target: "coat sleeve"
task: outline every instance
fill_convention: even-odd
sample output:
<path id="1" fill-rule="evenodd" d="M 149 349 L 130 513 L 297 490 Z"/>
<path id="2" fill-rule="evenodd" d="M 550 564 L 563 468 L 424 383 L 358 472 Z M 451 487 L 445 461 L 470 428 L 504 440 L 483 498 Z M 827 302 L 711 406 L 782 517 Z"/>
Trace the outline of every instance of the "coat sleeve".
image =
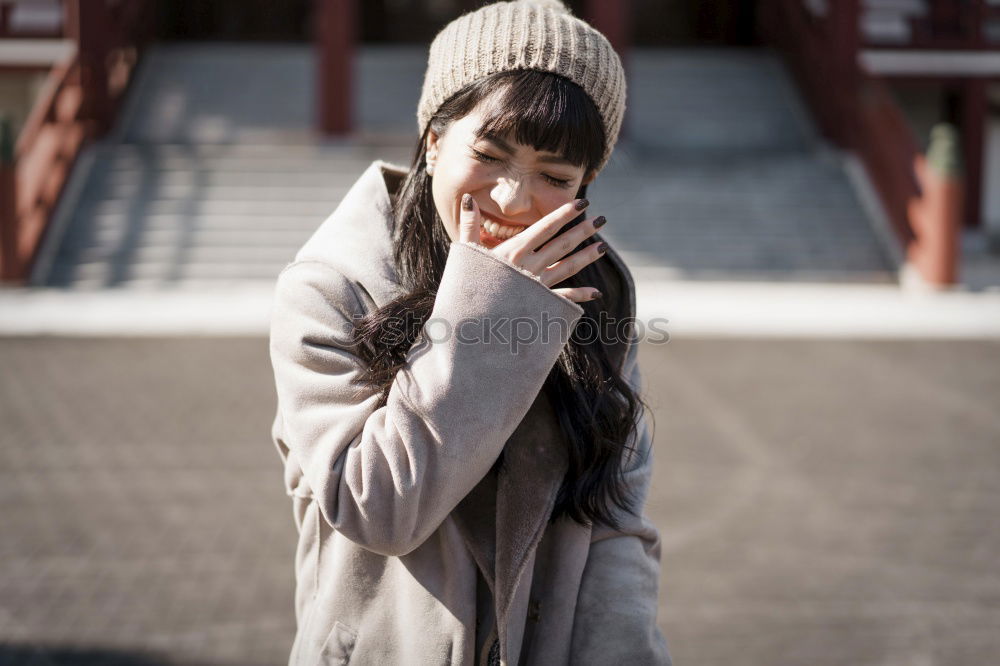
<path id="1" fill-rule="evenodd" d="M 637 499 L 637 515 L 621 512 L 616 514 L 621 522 L 621 530 L 602 523 L 594 523 L 590 546 L 578 594 L 571 649 L 574 664 L 635 664 L 670 666 L 672 662 L 666 641 L 657 623 L 661 543 L 658 530 L 644 513 L 652 474 L 652 437 L 644 414 L 636 433 L 636 454 L 626 459 L 625 479 Z M 637 360 L 637 344 L 632 344 L 625 365 L 625 372 L 635 390 L 640 391 L 642 379 Z"/>
<path id="2" fill-rule="evenodd" d="M 485 475 L 534 400 L 584 309 L 551 289 L 534 276 L 474 243 L 452 242 L 430 317 L 425 324 L 426 341 L 413 345 L 392 384 L 386 405 L 377 408 L 378 392 L 356 385 L 366 366 L 352 351 L 350 335 L 356 315 L 364 313 L 352 282 L 329 263 L 302 260 L 288 264 L 278 277 L 271 317 L 270 350 L 279 408 L 273 433 L 277 445 L 296 460 L 324 519 L 337 531 L 367 549 L 386 555 L 404 555 L 421 544 Z"/>

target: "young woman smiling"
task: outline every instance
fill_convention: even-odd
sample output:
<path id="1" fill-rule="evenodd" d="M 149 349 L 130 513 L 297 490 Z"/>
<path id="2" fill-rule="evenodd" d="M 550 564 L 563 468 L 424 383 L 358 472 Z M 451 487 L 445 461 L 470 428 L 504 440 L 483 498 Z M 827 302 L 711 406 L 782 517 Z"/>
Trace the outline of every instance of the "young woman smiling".
<path id="1" fill-rule="evenodd" d="M 421 135 L 409 170 L 376 159 L 278 277 L 269 343 L 279 403 L 271 435 L 282 459 L 299 539 L 295 555 L 297 632 L 288 663 L 439 664 L 670 664 L 666 641 L 657 626 L 660 538 L 643 511 L 652 472 L 652 438 L 641 399 L 636 337 L 628 325 L 635 317 L 635 288 L 626 265 L 597 234 L 605 219 L 590 213 L 585 190 L 607 162 L 617 138 L 625 103 L 625 80 L 619 59 L 603 36 L 554 0 L 490 4 L 450 22 L 433 41 L 417 115 Z"/>

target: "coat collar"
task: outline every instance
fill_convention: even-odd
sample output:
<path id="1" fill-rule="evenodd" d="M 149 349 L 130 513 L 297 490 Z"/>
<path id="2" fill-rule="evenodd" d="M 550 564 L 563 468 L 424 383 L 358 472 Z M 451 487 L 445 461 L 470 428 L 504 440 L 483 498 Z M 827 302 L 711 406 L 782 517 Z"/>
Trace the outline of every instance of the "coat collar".
<path id="1" fill-rule="evenodd" d="M 334 211 L 303 245 L 295 256 L 295 260 L 317 260 L 330 264 L 349 279 L 370 302 L 366 304 L 369 308 L 378 308 L 402 294 L 393 260 L 393 234 L 394 222 L 389 187 L 394 191 L 407 172 L 405 168 L 380 160 L 375 160 L 350 188 Z"/>
<path id="2" fill-rule="evenodd" d="M 515 592 L 530 560 L 529 556 L 540 540 L 553 509 L 557 494 L 568 467 L 567 446 L 546 393 L 542 390 L 504 446 L 504 462 L 494 479 L 487 476 L 459 504 L 453 513 L 454 522 L 493 594 L 501 641 L 505 641 L 507 620 Z M 394 221 L 391 197 L 407 174 L 407 168 L 376 159 L 350 189 L 334 213 L 328 217 L 296 255 L 297 260 L 313 259 L 330 263 L 355 284 L 372 309 L 381 307 L 404 292 L 398 280 L 392 253 Z M 616 251 L 609 247 L 607 254 L 622 278 L 628 292 L 629 312 L 635 317 L 635 288 L 630 274 Z"/>

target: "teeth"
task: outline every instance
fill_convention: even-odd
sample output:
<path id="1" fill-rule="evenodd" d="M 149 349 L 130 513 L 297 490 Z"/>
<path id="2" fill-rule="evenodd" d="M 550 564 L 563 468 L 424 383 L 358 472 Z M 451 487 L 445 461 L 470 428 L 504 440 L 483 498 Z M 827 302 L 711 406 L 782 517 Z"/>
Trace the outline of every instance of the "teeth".
<path id="1" fill-rule="evenodd" d="M 486 219 L 483 223 L 484 228 L 492 235 L 503 240 L 509 238 L 523 230 L 525 227 L 502 225 L 490 220 Z"/>

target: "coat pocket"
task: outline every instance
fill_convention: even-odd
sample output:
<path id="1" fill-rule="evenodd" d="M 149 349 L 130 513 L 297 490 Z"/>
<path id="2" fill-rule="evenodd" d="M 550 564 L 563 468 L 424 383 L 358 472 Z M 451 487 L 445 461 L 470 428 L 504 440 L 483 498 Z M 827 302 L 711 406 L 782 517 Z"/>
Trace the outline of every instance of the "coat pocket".
<path id="1" fill-rule="evenodd" d="M 348 664 L 355 645 L 357 636 L 355 631 L 336 620 L 321 649 L 320 655 L 316 666 L 344 666 Z"/>

